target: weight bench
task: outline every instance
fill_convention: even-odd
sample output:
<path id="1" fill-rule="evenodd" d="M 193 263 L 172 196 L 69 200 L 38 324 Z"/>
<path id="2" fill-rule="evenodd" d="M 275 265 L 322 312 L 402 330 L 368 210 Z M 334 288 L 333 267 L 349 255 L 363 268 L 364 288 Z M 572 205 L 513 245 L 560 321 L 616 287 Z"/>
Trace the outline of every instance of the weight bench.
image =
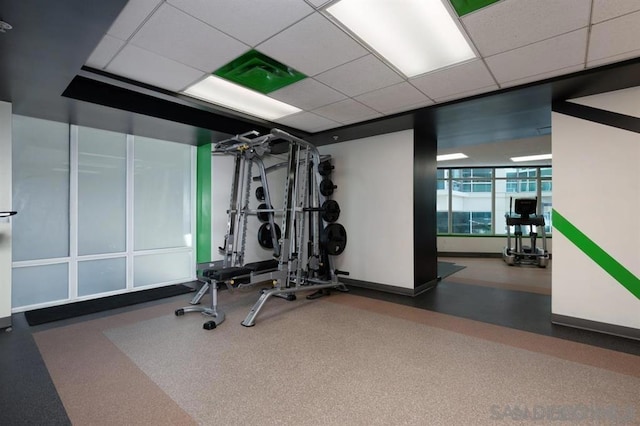
<path id="1" fill-rule="evenodd" d="M 203 324 L 203 328 L 207 330 L 214 329 L 223 322 L 225 318 L 225 313 L 217 310 L 217 292 L 219 283 L 224 283 L 231 292 L 233 289 L 234 280 L 245 279 L 259 272 L 265 272 L 278 269 L 278 260 L 271 260 L 249 263 L 242 267 L 212 268 L 202 270 L 202 279 L 199 279 L 203 284 L 190 303 L 191 306 L 180 308 L 175 311 L 175 316 L 182 316 L 186 313 L 191 312 L 200 312 L 205 315 L 212 317 L 214 319 Z M 211 292 L 211 303 L 209 307 L 196 306 L 207 291 Z"/>

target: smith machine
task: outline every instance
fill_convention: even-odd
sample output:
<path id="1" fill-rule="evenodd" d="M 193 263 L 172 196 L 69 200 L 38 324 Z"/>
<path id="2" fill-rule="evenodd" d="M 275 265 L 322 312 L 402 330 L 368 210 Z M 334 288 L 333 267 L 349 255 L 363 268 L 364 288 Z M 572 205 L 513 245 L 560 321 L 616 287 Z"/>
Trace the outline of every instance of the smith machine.
<path id="1" fill-rule="evenodd" d="M 338 280 L 338 275 L 348 273 L 334 269 L 333 257 L 343 252 L 347 241 L 345 228 L 336 222 L 340 212 L 337 202 L 328 199 L 336 187 L 329 178 L 333 167 L 328 156 L 322 158 L 314 145 L 278 129 L 273 129 L 269 134 L 260 136 L 255 130 L 214 144 L 212 155 L 234 155 L 234 173 L 224 246 L 219 248 L 223 256 L 222 260 L 198 265 L 198 277 L 203 285 L 188 306 L 175 311 L 175 315 L 180 316 L 188 312 L 200 312 L 213 318 L 202 326 L 210 331 L 224 321 L 225 315 L 217 306 L 217 290 L 222 283 L 230 290 L 260 284 L 268 284 L 272 287 L 263 290 L 241 325 L 248 327 L 255 325 L 255 319 L 266 302 L 272 296 L 295 300 L 297 291 L 315 291 L 306 298 L 316 298 L 327 294 L 332 289 L 348 291 Z M 256 215 L 263 223 L 258 232 L 258 242 L 262 247 L 273 249 L 273 259 L 244 264 L 247 233 L 247 220 L 250 215 Z M 268 173 L 286 167 L 283 204 L 281 209 L 274 209 L 267 177 Z M 262 158 L 270 153 L 274 143 L 288 143 L 288 160 L 266 168 Z M 249 209 L 252 182 L 260 182 L 254 193 L 261 202 L 257 209 Z M 196 306 L 207 292 L 211 292 L 211 305 L 207 307 Z M 254 164 L 259 172 L 258 176 L 253 176 Z M 281 227 L 275 222 L 281 215 Z"/>

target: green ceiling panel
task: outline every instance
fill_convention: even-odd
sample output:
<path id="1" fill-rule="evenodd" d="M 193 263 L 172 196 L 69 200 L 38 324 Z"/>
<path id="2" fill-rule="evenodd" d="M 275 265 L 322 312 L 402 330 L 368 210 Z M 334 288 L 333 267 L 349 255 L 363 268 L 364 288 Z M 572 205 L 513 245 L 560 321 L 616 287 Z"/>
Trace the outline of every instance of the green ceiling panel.
<path id="1" fill-rule="evenodd" d="M 493 3 L 497 2 L 499 0 L 450 0 L 455 9 L 458 15 L 461 17 L 464 15 L 482 8 Z"/>
<path id="2" fill-rule="evenodd" d="M 243 55 L 217 70 L 213 73 L 218 76 L 243 86 L 257 91 L 266 94 L 306 78 L 305 75 L 255 50 L 251 50 Z"/>

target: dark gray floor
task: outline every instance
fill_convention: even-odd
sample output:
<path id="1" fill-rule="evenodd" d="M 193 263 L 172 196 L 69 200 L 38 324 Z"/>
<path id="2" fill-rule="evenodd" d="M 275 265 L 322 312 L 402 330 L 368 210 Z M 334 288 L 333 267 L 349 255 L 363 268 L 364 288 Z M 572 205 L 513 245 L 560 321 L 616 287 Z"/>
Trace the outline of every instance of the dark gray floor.
<path id="1" fill-rule="evenodd" d="M 551 324 L 551 296 L 482 286 L 454 283 L 455 276 L 441 282 L 433 289 L 414 297 L 385 293 L 379 291 L 349 286 L 352 294 L 378 299 L 474 320 L 573 341 L 636 355 L 640 355 L 640 341 L 557 325 Z"/>
<path id="2" fill-rule="evenodd" d="M 30 331 L 24 326 L 19 325 L 12 331 L 0 331 L 0 408 L 0 425 L 70 425 L 71 423 L 61 402 Z M 24 316 L 21 314 L 14 317 Z"/>

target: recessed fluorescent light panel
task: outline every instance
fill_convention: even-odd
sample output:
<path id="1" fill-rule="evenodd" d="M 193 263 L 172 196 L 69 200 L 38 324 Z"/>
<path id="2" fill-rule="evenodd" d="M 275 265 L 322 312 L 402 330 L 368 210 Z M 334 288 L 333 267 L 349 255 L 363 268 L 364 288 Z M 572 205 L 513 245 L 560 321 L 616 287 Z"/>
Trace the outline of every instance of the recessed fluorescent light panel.
<path id="1" fill-rule="evenodd" d="M 183 93 L 190 96 L 215 104 L 223 106 L 234 110 L 270 120 L 275 120 L 301 111 L 301 109 L 274 99 L 215 76 L 211 75 L 186 89 Z"/>
<path id="2" fill-rule="evenodd" d="M 441 0 L 404 0 L 400 1 L 380 0 L 340 0 L 328 7 L 326 11 L 349 31 L 369 46 L 407 77 L 412 77 L 472 59 L 476 56 L 465 37 Z"/>
<path id="3" fill-rule="evenodd" d="M 468 156 L 462 153 L 453 153 L 451 154 L 438 155 L 437 157 L 437 161 L 444 161 L 469 158 L 468 157 Z"/>
<path id="4" fill-rule="evenodd" d="M 539 155 L 534 155 L 528 156 L 514 157 L 510 158 L 511 161 L 516 162 L 536 161 L 543 160 L 547 160 L 552 158 L 552 154 L 543 154 Z"/>

